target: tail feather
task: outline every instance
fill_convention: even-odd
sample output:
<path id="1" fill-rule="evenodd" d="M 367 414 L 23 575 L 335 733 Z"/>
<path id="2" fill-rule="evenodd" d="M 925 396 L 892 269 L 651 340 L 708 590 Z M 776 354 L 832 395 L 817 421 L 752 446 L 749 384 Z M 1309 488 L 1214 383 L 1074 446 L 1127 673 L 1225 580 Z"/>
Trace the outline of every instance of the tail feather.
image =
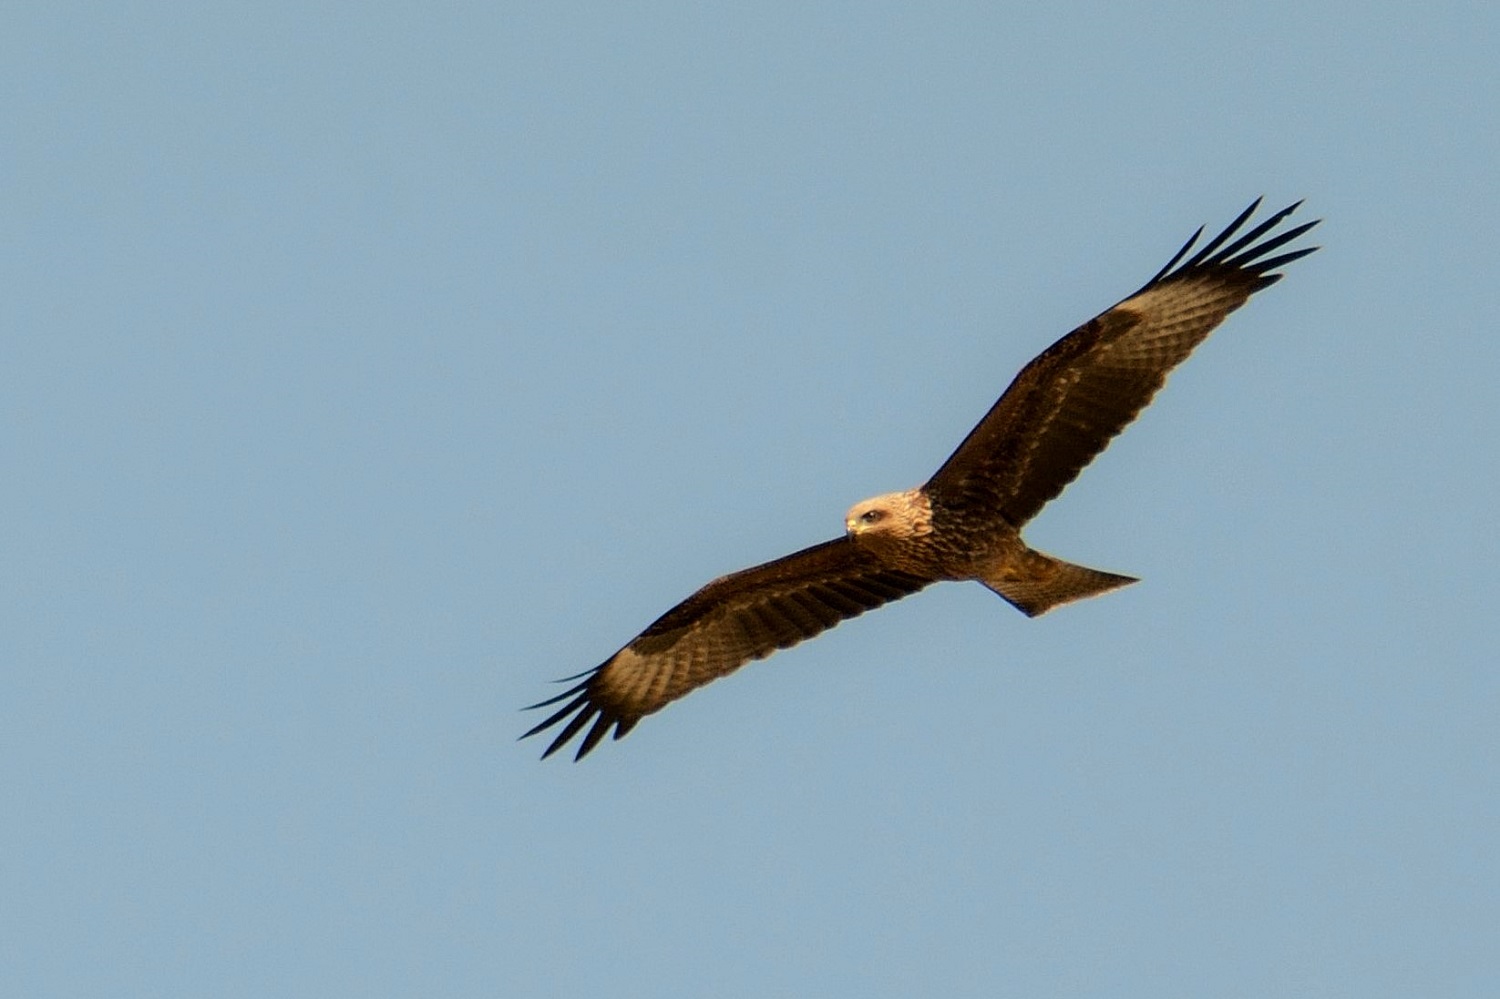
<path id="1" fill-rule="evenodd" d="M 1075 564 L 1032 550 L 1019 572 L 1014 568 L 981 581 L 989 588 L 1030 617 L 1035 617 L 1058 605 L 1098 595 L 1138 581 L 1133 577 L 1101 571 Z"/>

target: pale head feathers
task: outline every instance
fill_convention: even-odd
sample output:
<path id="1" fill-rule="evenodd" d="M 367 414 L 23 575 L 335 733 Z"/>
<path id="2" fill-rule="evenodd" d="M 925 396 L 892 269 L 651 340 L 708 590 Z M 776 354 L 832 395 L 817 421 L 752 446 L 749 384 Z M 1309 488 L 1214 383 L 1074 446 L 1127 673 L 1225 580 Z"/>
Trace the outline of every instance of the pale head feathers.
<path id="1" fill-rule="evenodd" d="M 905 491 L 885 494 L 862 501 L 849 509 L 845 520 L 846 532 L 850 537 L 867 539 L 910 538 L 930 534 L 932 530 L 932 512 L 929 500 L 919 488 Z"/>

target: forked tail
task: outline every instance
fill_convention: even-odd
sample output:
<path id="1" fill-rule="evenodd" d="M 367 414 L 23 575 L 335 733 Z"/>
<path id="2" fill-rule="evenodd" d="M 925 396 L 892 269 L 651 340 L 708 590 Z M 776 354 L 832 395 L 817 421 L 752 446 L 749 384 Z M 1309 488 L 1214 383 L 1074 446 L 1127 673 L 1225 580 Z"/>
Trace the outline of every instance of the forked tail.
<path id="1" fill-rule="evenodd" d="M 1110 573 L 1067 562 L 1031 549 L 1020 566 L 1013 565 L 981 582 L 1028 616 L 1035 617 L 1060 604 L 1094 596 L 1139 581 L 1134 577 Z"/>

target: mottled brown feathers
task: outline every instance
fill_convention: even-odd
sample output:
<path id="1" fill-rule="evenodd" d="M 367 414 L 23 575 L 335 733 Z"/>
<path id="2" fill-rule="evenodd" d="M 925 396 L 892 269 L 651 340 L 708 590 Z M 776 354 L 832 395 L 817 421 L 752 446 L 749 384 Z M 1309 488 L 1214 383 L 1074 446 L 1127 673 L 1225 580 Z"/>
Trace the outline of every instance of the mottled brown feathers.
<path id="1" fill-rule="evenodd" d="M 1063 489 L 1149 403 L 1172 369 L 1253 293 L 1281 277 L 1268 271 L 1314 251 L 1306 248 L 1269 259 L 1263 256 L 1316 225 L 1316 221 L 1298 226 L 1258 244 L 1250 244 L 1295 210 L 1297 204 L 1277 213 L 1242 238 L 1219 249 L 1252 214 L 1259 200 L 1189 261 L 1174 270 L 1171 264 L 1133 295 L 1068 334 L 1030 362 L 923 489 L 931 496 L 939 522 L 975 517 L 985 520 L 998 514 L 1018 530 Z M 1198 237 L 1196 233 L 1172 260 L 1182 259 Z"/>
<path id="2" fill-rule="evenodd" d="M 543 755 L 549 756 L 583 732 L 576 759 L 590 752 L 607 733 L 619 739 L 644 717 L 701 685 L 939 580 L 979 580 L 1029 615 L 1135 581 L 1130 577 L 1070 564 L 1030 549 L 1018 531 L 1064 488 L 1149 403 L 1170 372 L 1219 324 L 1254 293 L 1280 279 L 1276 269 L 1314 251 L 1314 246 L 1271 255 L 1317 223 L 1313 222 L 1274 232 L 1296 204 L 1239 233 L 1259 205 L 1259 200 L 1189 258 L 1201 230 L 1138 292 L 1068 334 L 1030 362 L 925 486 L 864 501 L 848 511 L 845 536 L 715 580 L 663 615 L 602 665 L 571 679 L 582 682 L 532 708 L 562 705 L 522 738 L 563 724 Z"/>
<path id="3" fill-rule="evenodd" d="M 842 621 L 919 590 L 933 581 L 886 567 L 846 536 L 808 548 L 770 563 L 718 578 L 669 611 L 572 689 L 532 707 L 569 702 L 525 735 L 533 735 L 578 712 L 547 749 L 548 755 L 567 743 L 585 724 L 594 721 L 577 755 L 581 758 L 613 725 L 618 739 L 643 716 L 750 661 L 811 638 Z"/>

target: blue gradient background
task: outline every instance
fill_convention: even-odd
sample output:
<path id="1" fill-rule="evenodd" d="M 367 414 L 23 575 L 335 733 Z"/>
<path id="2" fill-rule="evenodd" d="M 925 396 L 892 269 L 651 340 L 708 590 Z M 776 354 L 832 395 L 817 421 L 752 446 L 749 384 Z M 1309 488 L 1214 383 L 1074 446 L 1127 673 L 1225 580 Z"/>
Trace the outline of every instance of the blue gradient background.
<path id="1" fill-rule="evenodd" d="M 0 991 L 13 996 L 1492 996 L 1500 992 L 1500 663 L 1495 626 L 1500 118 L 1500 12 L 1481 3 L 1059 4 L 60 4 L 12 6 L 0 42 L 0 794 Z M 1221 225 L 1261 192 L 1278 205 L 1305 196 L 1323 247 L 1209 340 L 1138 423 L 1030 528 L 1031 541 L 1063 557 L 1144 577 L 1139 586 L 1029 622 L 978 586 L 939 586 L 706 688 L 575 767 L 516 739 L 551 679 L 592 666 L 706 579 L 835 535 L 852 501 L 922 482 L 1033 354 L 1146 279 L 1198 224 Z"/>

